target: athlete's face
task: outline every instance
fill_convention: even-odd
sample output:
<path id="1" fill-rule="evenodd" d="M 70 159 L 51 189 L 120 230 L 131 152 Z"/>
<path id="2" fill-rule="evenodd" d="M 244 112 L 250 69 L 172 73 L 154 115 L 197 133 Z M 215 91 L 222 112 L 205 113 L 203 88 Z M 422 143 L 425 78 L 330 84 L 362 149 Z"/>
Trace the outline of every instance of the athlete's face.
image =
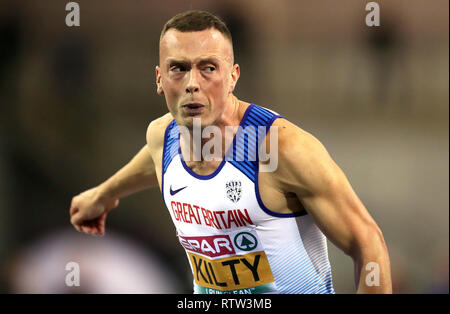
<path id="1" fill-rule="evenodd" d="M 157 94 L 164 94 L 169 110 L 179 124 L 191 127 L 193 118 L 201 118 L 201 126 L 214 125 L 221 122 L 227 106 L 231 106 L 232 92 L 239 77 L 239 65 L 233 65 L 233 51 L 231 43 L 217 30 L 212 28 L 207 30 L 192 32 L 181 32 L 170 28 L 164 35 L 160 43 L 160 65 L 156 67 Z"/>

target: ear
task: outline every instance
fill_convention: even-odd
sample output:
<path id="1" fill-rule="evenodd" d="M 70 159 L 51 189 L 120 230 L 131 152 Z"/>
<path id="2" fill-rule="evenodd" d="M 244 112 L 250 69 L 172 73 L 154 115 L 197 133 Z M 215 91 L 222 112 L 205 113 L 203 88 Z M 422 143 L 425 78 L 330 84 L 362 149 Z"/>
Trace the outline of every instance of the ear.
<path id="1" fill-rule="evenodd" d="M 161 81 L 161 70 L 159 66 L 156 66 L 155 68 L 156 76 L 157 94 L 159 95 L 163 95 L 164 93 Z"/>
<path id="2" fill-rule="evenodd" d="M 240 76 L 240 68 L 238 64 L 234 64 L 231 73 L 231 77 L 230 88 L 229 93 L 232 93 L 234 90 L 238 80 Z"/>

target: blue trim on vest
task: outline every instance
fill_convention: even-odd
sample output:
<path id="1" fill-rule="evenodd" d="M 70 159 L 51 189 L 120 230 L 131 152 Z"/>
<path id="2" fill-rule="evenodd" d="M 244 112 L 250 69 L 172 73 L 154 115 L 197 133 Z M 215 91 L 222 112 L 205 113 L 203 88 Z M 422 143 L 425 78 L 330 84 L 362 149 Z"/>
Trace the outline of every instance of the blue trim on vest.
<path id="1" fill-rule="evenodd" d="M 179 133 L 180 133 L 175 120 L 172 120 L 170 124 L 166 128 L 164 139 L 164 143 L 162 163 L 162 174 L 164 175 L 170 163 L 174 157 L 178 154 L 179 140 Z"/>
<path id="2" fill-rule="evenodd" d="M 238 130 L 235 138 L 237 143 L 233 143 L 232 149 L 233 153 L 232 159 L 229 151 L 227 154 L 227 160 L 235 167 L 243 173 L 257 186 L 257 180 L 259 168 L 259 148 L 267 133 L 274 119 L 281 117 L 267 110 L 252 104 L 248 109 L 250 109 L 248 116 L 242 120 L 242 125 L 243 129 Z M 260 130 L 260 127 L 266 128 Z M 261 132 L 265 130 L 265 134 Z"/>
<path id="3" fill-rule="evenodd" d="M 167 145 L 166 145 L 169 132 L 173 129 L 175 120 L 172 120 L 166 128 L 164 136 L 163 148 L 162 161 L 162 166 L 161 191 L 164 203 L 165 203 L 164 190 L 164 176 L 165 172 L 173 157 L 168 160 L 165 158 L 167 149 L 166 150 Z"/>
<path id="4" fill-rule="evenodd" d="M 220 164 L 213 173 L 212 173 L 208 175 L 201 175 L 196 173 L 189 168 L 186 164 L 182 155 L 181 151 L 181 147 L 179 145 L 179 152 L 181 163 L 183 167 L 189 174 L 198 179 L 203 180 L 208 180 L 216 176 L 221 170 L 225 164 L 225 159 L 222 159 L 221 163 Z"/>

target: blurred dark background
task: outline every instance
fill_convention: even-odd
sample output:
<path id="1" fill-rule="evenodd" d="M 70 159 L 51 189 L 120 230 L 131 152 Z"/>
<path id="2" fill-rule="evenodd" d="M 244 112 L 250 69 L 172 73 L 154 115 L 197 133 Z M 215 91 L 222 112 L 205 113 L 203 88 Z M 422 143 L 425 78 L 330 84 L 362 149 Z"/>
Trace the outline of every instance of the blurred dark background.
<path id="1" fill-rule="evenodd" d="M 167 112 L 164 99 L 156 95 L 154 67 L 158 62 L 158 41 L 162 25 L 175 14 L 188 9 L 205 9 L 222 17 L 230 27 L 241 72 L 236 94 L 240 99 L 273 109 L 318 138 L 347 175 L 355 190 L 381 228 L 390 252 L 395 293 L 448 293 L 449 209 L 449 143 L 448 139 L 449 71 L 449 3 L 445 0 L 414 0 L 380 1 L 380 27 L 368 27 L 365 23 L 367 1 L 351 0 L 301 1 L 297 0 L 201 1 L 170 0 L 164 1 L 80 1 L 81 27 L 66 27 L 66 0 L 26 1 L 2 0 L 0 8 L 0 293 L 110 292 L 191 293 L 192 277 L 185 254 L 177 240 L 173 226 L 158 190 L 149 190 L 123 199 L 119 208 L 109 214 L 106 237 L 95 238 L 77 233 L 69 224 L 69 207 L 72 196 L 100 183 L 129 161 L 145 143 L 145 132 L 149 122 Z M 351 259 L 328 243 L 336 293 L 354 293 L 353 265 Z M 81 287 L 69 288 L 64 285 L 65 265 L 71 261 L 80 263 Z"/>

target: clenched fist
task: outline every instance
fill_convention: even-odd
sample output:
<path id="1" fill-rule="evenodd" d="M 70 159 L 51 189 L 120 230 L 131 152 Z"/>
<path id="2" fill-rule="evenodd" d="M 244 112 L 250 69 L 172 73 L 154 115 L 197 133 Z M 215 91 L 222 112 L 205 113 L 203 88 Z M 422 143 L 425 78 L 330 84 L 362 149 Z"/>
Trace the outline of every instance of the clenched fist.
<path id="1" fill-rule="evenodd" d="M 105 224 L 107 213 L 112 209 L 118 206 L 120 200 L 102 196 L 98 187 L 86 191 L 72 198 L 70 210 L 71 223 L 78 231 L 93 235 L 104 235 L 105 231 Z"/>

